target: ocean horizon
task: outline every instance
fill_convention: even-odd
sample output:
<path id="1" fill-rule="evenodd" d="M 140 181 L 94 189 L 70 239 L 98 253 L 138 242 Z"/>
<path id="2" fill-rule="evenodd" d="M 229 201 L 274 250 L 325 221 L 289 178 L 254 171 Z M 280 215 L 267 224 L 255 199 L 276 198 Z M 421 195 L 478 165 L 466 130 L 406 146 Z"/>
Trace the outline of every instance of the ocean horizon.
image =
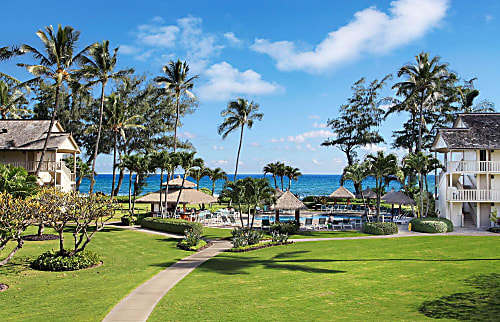
<path id="1" fill-rule="evenodd" d="M 298 181 L 292 181 L 291 187 L 291 191 L 301 197 L 312 195 L 323 196 L 327 196 L 340 187 L 341 174 L 327 174 L 323 175 L 317 174 L 305 174 L 299 178 Z M 113 175 L 111 174 L 99 174 L 96 178 L 96 183 L 94 187 L 94 191 L 99 191 L 110 195 Z M 152 174 L 146 180 L 146 186 L 142 189 L 141 196 L 152 192 L 158 191 L 160 186 L 160 174 Z M 128 195 L 129 174 L 125 174 L 121 188 L 118 195 Z M 376 185 L 374 178 L 368 178 L 363 181 L 363 189 L 372 188 Z M 205 177 L 200 182 L 200 188 L 204 187 L 212 190 L 212 181 Z M 80 186 L 79 191 L 88 193 L 90 180 L 85 178 Z M 236 179 L 242 179 L 246 177 L 263 178 L 264 174 L 239 174 Z M 215 194 L 220 194 L 225 180 L 217 180 L 215 188 Z M 429 191 L 433 191 L 434 187 L 434 175 L 428 175 L 429 187 Z M 353 183 L 347 180 L 343 185 L 351 192 L 355 192 Z M 397 190 L 401 189 L 401 185 L 397 182 L 393 181 L 386 190 L 393 188 Z M 264 176 L 268 179 L 272 186 L 274 186 L 274 182 L 271 175 Z M 284 177 L 284 189 L 288 189 L 288 179 Z M 189 176 L 187 179 L 196 183 L 196 181 Z M 281 189 L 281 182 L 277 177 L 278 185 Z M 234 177 L 229 174 L 228 178 Z M 115 179 L 118 180 L 118 174 Z"/>

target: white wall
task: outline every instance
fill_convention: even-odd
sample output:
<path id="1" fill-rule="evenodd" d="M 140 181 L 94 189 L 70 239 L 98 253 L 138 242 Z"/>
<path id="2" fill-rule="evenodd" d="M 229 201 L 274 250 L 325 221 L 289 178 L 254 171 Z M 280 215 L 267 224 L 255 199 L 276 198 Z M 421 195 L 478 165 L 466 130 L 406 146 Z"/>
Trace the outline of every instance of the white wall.
<path id="1" fill-rule="evenodd" d="M 462 222 L 462 203 L 450 203 L 450 217 L 447 219 L 450 219 L 452 222 L 454 226 L 461 226 Z"/>

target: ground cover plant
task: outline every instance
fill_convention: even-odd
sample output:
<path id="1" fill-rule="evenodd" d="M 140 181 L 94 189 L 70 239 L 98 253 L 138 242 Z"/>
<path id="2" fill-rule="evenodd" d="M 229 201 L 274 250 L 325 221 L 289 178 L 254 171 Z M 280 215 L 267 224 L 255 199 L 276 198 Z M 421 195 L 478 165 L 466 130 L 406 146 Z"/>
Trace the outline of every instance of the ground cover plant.
<path id="1" fill-rule="evenodd" d="M 56 321 L 101 321 L 109 311 L 115 305 L 132 290 L 162 270 L 190 254 L 176 247 L 177 240 L 139 232 L 107 227 L 93 238 L 87 249 L 100 255 L 103 265 L 98 267 L 70 272 L 51 272 L 34 270 L 29 267 L 30 263 L 42 253 L 58 248 L 58 241 L 25 242 L 24 246 L 11 261 L 0 269 L 0 281 L 10 286 L 8 290 L 0 293 L 0 309 L 3 321 L 47 320 Z M 36 233 L 36 227 L 30 227 L 25 233 Z M 67 230 L 64 237 L 73 238 Z M 53 229 L 47 228 L 47 233 L 53 233 Z M 6 247 L 15 247 L 14 242 Z"/>
<path id="2" fill-rule="evenodd" d="M 296 243 L 283 247 L 272 247 L 245 253 L 223 253 L 203 264 L 174 287 L 159 303 L 150 317 L 150 321 L 191 321 L 195 320 L 216 321 L 243 320 L 302 321 L 311 320 L 326 321 L 335 318 L 360 321 L 374 318 L 387 321 L 402 320 L 412 321 L 429 319 L 420 310 L 422 305 L 456 293 L 471 292 L 475 289 L 463 282 L 466 279 L 490 275 L 497 272 L 500 261 L 499 250 L 499 236 L 419 236 L 408 238 L 396 238 L 361 240 L 346 240 Z M 491 310 L 498 315 L 498 306 L 476 306 L 481 311 Z M 456 303 L 452 299 L 444 301 L 443 306 L 452 306 Z M 200 298 L 192 294 L 211 294 Z M 457 310 L 467 310 L 467 307 L 457 306 Z M 498 292 L 498 285 L 492 285 Z"/>

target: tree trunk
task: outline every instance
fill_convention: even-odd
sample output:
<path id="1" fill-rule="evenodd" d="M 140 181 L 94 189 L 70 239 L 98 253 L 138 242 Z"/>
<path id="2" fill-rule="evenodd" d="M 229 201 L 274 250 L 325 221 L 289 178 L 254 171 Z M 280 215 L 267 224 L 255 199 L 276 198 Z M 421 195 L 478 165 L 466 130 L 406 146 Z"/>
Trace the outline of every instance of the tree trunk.
<path id="1" fill-rule="evenodd" d="M 426 204 L 425 217 L 429 216 L 428 215 L 429 210 L 430 206 L 430 200 L 428 192 L 428 180 L 427 175 L 424 176 L 425 182 L 425 194 L 427 199 Z"/>
<path id="2" fill-rule="evenodd" d="M 419 180 L 420 198 L 420 204 L 419 217 L 423 217 L 422 216 L 424 210 L 423 201 L 424 190 L 423 189 L 423 180 L 422 175 L 423 174 L 419 173 Z"/>
<path id="3" fill-rule="evenodd" d="M 234 180 L 232 181 L 236 182 L 237 178 L 237 174 L 238 170 L 239 160 L 242 143 L 243 138 L 244 126 L 243 124 L 241 127 L 240 137 L 239 146 L 239 148 L 238 149 L 236 162 L 235 171 Z"/>
<path id="4" fill-rule="evenodd" d="M 167 171 L 167 176 L 166 187 L 165 196 L 164 211 L 168 212 L 168 200 L 169 184 L 170 176 L 170 172 Z"/>
<path id="5" fill-rule="evenodd" d="M 163 179 L 164 171 L 162 167 L 161 171 L 160 182 L 160 212 L 163 216 L 164 211 L 163 210 L 162 196 L 163 184 Z"/>
<path id="6" fill-rule="evenodd" d="M 215 185 L 215 180 L 212 180 L 212 197 L 214 195 Z"/>
<path id="7" fill-rule="evenodd" d="M 132 210 L 132 215 L 135 215 L 135 205 L 136 201 L 137 189 L 139 181 L 139 173 L 137 173 L 135 178 L 134 189 L 133 197 Z"/>
<path id="8" fill-rule="evenodd" d="M 90 187 L 89 194 L 93 194 L 93 189 L 95 182 L 94 178 L 95 174 L 96 161 L 97 159 L 100 139 L 102 127 L 103 112 L 104 104 L 104 93 L 106 84 L 106 80 L 102 82 L 101 93 L 101 98 L 99 114 L 99 121 L 97 137 L 95 146 L 93 163 L 92 164 L 92 169 Z"/>
<path id="9" fill-rule="evenodd" d="M 177 142 L 177 131 L 180 113 L 180 98 L 178 93 L 176 96 L 176 117 L 174 129 L 174 143 L 173 150 L 174 154 L 176 152 Z"/>
<path id="10" fill-rule="evenodd" d="M 273 176 L 275 188 L 278 188 L 276 177 L 276 176 L 274 173 Z"/>
<path id="11" fill-rule="evenodd" d="M 421 96 L 421 101 L 419 109 L 420 118 L 419 125 L 419 137 L 417 151 L 418 152 L 422 151 L 422 131 L 424 119 L 423 113 L 424 97 L 424 93 L 422 93 Z"/>
<path id="12" fill-rule="evenodd" d="M 124 177 L 124 169 L 120 169 L 119 177 L 118 180 L 116 188 L 114 188 L 114 196 L 117 196 L 121 187 Z"/>
<path id="13" fill-rule="evenodd" d="M 128 191 L 129 189 L 128 196 L 129 196 L 128 200 L 129 208 L 128 207 L 129 212 L 130 212 L 132 208 L 131 204 L 132 194 L 132 173 L 133 172 L 129 171 L 129 187 Z"/>
<path id="14" fill-rule="evenodd" d="M 76 191 L 79 191 L 79 188 L 83 179 L 83 175 L 82 177 L 81 173 L 77 180 L 75 185 Z"/>
<path id="15" fill-rule="evenodd" d="M 280 176 L 281 186 L 281 190 L 284 191 L 284 187 L 283 176 Z"/>
<path id="16" fill-rule="evenodd" d="M 379 222 L 380 212 L 381 194 L 381 184 L 379 183 L 379 179 L 376 179 L 377 195 L 377 199 L 376 216 L 376 221 Z"/>
<path id="17" fill-rule="evenodd" d="M 3 266 L 8 263 L 18 250 L 22 248 L 24 244 L 24 240 L 20 238 L 17 240 L 17 244 L 16 246 L 9 254 L 6 258 L 0 261 L 0 267 Z"/>
<path id="18" fill-rule="evenodd" d="M 43 223 L 42 223 L 38 225 L 38 236 L 42 236 L 44 231 L 44 227 L 45 227 Z"/>
<path id="19" fill-rule="evenodd" d="M 111 193 L 111 197 L 115 196 L 114 195 L 114 191 L 116 179 L 116 171 L 117 163 L 116 165 L 117 146 L 118 135 L 117 131 L 114 131 L 114 144 L 113 159 L 112 182 Z"/>
<path id="20" fill-rule="evenodd" d="M 52 113 L 52 116 L 47 134 L 44 143 L 41 156 L 35 174 L 36 177 L 38 177 L 42 166 L 47 149 L 48 143 L 49 140 L 52 132 L 52 129 L 56 119 L 59 104 L 59 100 L 61 84 L 57 83 L 54 108 L 54 109 Z"/>
<path id="21" fill-rule="evenodd" d="M 62 256 L 65 252 L 64 245 L 64 237 L 62 228 L 59 232 L 59 244 L 60 250 L 59 252 Z"/>
<path id="22" fill-rule="evenodd" d="M 240 220 L 241 222 L 242 228 L 244 228 L 244 224 L 242 212 L 241 205 L 241 203 L 238 203 L 238 207 L 240 216 Z"/>
<path id="23" fill-rule="evenodd" d="M 188 171 L 185 168 L 185 172 L 183 176 L 182 184 L 180 188 L 178 196 L 176 202 L 175 207 L 175 211 L 176 213 L 177 209 L 180 199 L 182 192 L 184 187 L 185 181 L 187 174 Z"/>

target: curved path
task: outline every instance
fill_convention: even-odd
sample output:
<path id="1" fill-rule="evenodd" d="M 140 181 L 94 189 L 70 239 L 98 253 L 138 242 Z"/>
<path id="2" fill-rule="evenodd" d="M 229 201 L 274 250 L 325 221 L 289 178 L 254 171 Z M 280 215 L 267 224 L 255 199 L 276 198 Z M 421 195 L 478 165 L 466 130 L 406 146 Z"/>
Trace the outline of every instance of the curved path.
<path id="1" fill-rule="evenodd" d="M 231 247 L 230 241 L 219 240 L 221 241 L 214 241 L 212 246 L 205 249 L 179 261 L 162 271 L 146 282 L 142 284 L 135 289 L 115 306 L 104 319 L 103 321 L 146 321 L 156 305 L 167 292 L 193 270 L 204 262 Z M 367 239 L 390 238 L 425 236 L 454 235 L 465 235 L 469 236 L 488 235 L 497 235 L 484 231 L 460 229 L 451 233 L 441 234 L 430 234 L 401 231 L 395 235 L 371 236 L 347 237 L 315 238 L 293 239 L 294 242 L 302 242 L 355 239 Z M 176 238 L 183 238 L 181 236 L 134 227 L 133 230 Z"/>

